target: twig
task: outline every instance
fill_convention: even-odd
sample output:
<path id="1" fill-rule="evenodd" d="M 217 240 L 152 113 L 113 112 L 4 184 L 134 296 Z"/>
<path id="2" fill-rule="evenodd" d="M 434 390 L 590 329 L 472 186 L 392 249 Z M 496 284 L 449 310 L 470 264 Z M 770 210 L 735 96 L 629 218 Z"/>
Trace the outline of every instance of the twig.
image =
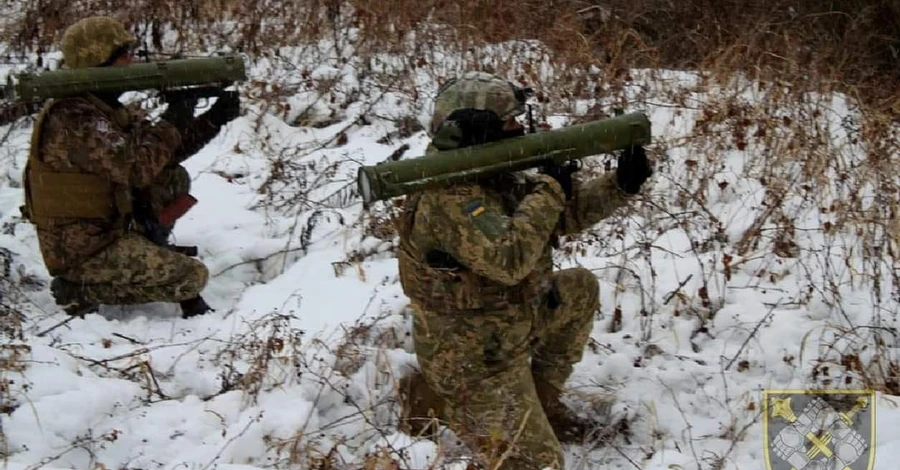
<path id="1" fill-rule="evenodd" d="M 678 287 L 664 296 L 664 300 L 663 305 L 667 305 L 678 292 L 690 281 L 694 274 L 689 274 L 684 280 L 679 283 Z"/>
<path id="2" fill-rule="evenodd" d="M 43 331 L 36 334 L 37 337 L 42 337 L 56 329 L 60 327 L 68 324 L 68 323 L 76 318 L 75 316 L 69 316 L 68 318 Z"/>
<path id="3" fill-rule="evenodd" d="M 512 441 L 509 446 L 505 449 L 498 460 L 494 465 L 492 470 L 498 470 L 509 457 L 511 455 L 514 448 L 514 444 L 520 439 L 528 420 L 531 414 L 532 410 L 530 409 L 525 412 L 518 429 Z"/>
<path id="4" fill-rule="evenodd" d="M 94 438 L 91 436 L 79 436 L 63 450 L 55 455 L 41 459 L 40 461 L 26 468 L 26 470 L 36 470 L 44 467 L 48 464 L 57 460 L 58 460 L 73 450 L 80 448 L 85 444 L 94 442 Z"/>
<path id="5" fill-rule="evenodd" d="M 104 364 L 124 359 L 131 358 L 157 350 L 163 349 L 190 345 L 209 340 L 211 337 L 205 337 L 196 340 L 177 343 L 156 345 L 157 346 L 145 347 L 139 348 L 131 352 L 122 354 L 108 358 L 99 360 L 95 360 L 79 356 L 65 349 L 61 348 L 60 349 L 75 358 L 92 362 L 98 365 L 106 365 Z"/>
<path id="6" fill-rule="evenodd" d="M 220 271 L 212 275 L 211 277 L 218 277 L 233 269 L 243 265 L 261 263 L 259 262 L 267 261 L 276 256 L 285 254 L 284 255 L 299 251 L 304 251 L 304 248 L 292 248 L 288 249 L 284 249 L 278 250 L 266 256 L 245 261 L 240 261 L 224 268 Z"/>
<path id="7" fill-rule="evenodd" d="M 735 437 L 731 440 L 731 444 L 722 457 L 723 462 L 733 452 L 736 447 L 738 442 L 742 440 L 750 427 L 758 423 L 759 418 L 762 414 L 761 408 L 760 406 L 760 411 L 757 412 L 755 417 L 751 421 L 747 423 L 736 433 Z"/>
<path id="8" fill-rule="evenodd" d="M 143 345 L 146 343 L 144 343 L 132 338 L 119 333 L 112 333 L 112 336 L 118 337 L 127 341 L 128 341 L 133 344 L 139 345 Z"/>
<path id="9" fill-rule="evenodd" d="M 679 412 L 685 424 L 685 432 L 687 432 L 688 443 L 692 453 L 694 460 L 697 465 L 697 470 L 703 470 L 700 466 L 700 460 L 697 454 L 694 444 L 694 439 L 692 431 L 692 426 L 689 420 L 688 420 L 685 412 L 677 398 L 674 391 L 670 386 L 661 380 L 659 382 L 669 393 L 672 397 L 676 408 Z"/>
<path id="10" fill-rule="evenodd" d="M 626 454 L 624 453 L 618 445 L 613 445 L 612 448 L 621 456 L 625 459 L 633 466 L 638 470 L 642 470 L 642 467 L 639 465 L 632 459 Z"/>
<path id="11" fill-rule="evenodd" d="M 163 400 L 167 400 L 171 398 L 163 392 L 152 367 L 148 361 L 144 361 L 144 367 L 146 367 L 148 373 L 156 389 L 156 394 Z"/>
<path id="12" fill-rule="evenodd" d="M 227 448 L 236 440 L 245 434 L 248 430 L 251 425 L 258 421 L 261 415 L 255 420 L 251 419 L 244 427 L 239 433 L 231 437 L 223 446 L 219 451 L 201 470 L 207 470 L 214 465 L 214 464 L 221 456 L 225 450 Z"/>
<path id="13" fill-rule="evenodd" d="M 750 341 L 756 334 L 760 328 L 767 320 L 772 314 L 774 310 L 780 303 L 782 298 L 778 298 L 780 299 L 774 303 L 771 307 L 767 313 L 757 324 L 749 336 L 745 340 L 735 355 L 734 355 L 726 366 L 724 370 L 728 371 L 729 369 L 737 359 Z"/>

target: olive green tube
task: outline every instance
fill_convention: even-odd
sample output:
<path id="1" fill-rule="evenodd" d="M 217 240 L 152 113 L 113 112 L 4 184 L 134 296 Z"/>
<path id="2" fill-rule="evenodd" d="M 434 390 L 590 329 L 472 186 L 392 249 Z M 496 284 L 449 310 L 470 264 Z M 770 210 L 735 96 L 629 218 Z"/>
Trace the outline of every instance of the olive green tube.
<path id="1" fill-rule="evenodd" d="M 162 90 L 199 85 L 229 85 L 235 82 L 246 80 L 245 61 L 242 55 L 234 54 L 219 56 L 141 63 L 118 67 L 95 67 L 79 69 L 62 69 L 35 74 L 25 73 L 11 76 L 12 86 L 7 86 L 6 92 L 12 100 L 24 102 L 39 102 L 48 99 L 57 99 L 89 92 L 97 93 L 106 92 L 122 93 L 128 91 L 155 89 Z"/>
<path id="2" fill-rule="evenodd" d="M 366 206 L 373 202 L 403 195 L 422 189 L 452 185 L 505 172 L 518 171 L 550 164 L 561 164 L 567 161 L 624 149 L 632 145 L 644 145 L 650 143 L 651 137 L 650 121 L 644 113 L 634 112 L 611 118 L 460 149 L 443 151 L 425 156 L 361 167 L 358 172 L 357 183 L 359 192 Z"/>

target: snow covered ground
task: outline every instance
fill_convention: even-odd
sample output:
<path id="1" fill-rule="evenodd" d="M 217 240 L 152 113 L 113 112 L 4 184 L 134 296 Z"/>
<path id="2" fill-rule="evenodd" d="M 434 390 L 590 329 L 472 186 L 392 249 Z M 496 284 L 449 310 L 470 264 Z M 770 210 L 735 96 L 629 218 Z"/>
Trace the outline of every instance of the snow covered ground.
<path id="1" fill-rule="evenodd" d="M 338 468 L 360 468 L 383 448 L 394 453 L 402 468 L 425 469 L 453 446 L 450 439 L 440 445 L 396 432 L 396 380 L 414 364 L 404 297 L 398 283 L 391 235 L 373 236 L 373 225 L 384 220 L 383 204 L 366 214 L 353 191 L 357 166 L 382 161 L 406 143 L 406 157 L 421 155 L 428 142 L 423 130 L 398 134 L 397 117 L 427 118 L 403 94 L 362 86 L 350 64 L 321 64 L 309 80 L 337 79 L 336 89 L 361 91 L 345 108 L 328 104 L 319 91 L 299 91 L 291 101 L 292 110 L 281 116 L 248 99 L 248 112 L 187 163 L 199 202 L 175 228 L 176 243 L 197 246 L 212 276 L 203 294 L 216 312 L 183 321 L 174 306 L 112 307 L 37 336 L 66 317 L 53 303 L 32 227 L 18 217 L 30 125 L 0 129 L 8 138 L 0 152 L 0 253 L 14 294 L 6 299 L 22 314 L 23 339 L 8 338 L 1 357 L 20 366 L 2 371 L 0 396 L 9 411 L 0 415 L 5 468 L 184 469 L 332 468 L 322 463 L 331 458 Z M 668 147 L 647 196 L 633 214 L 615 217 L 569 242 L 557 256 L 560 267 L 582 265 L 597 272 L 603 306 L 584 357 L 569 382 L 571 405 L 617 427 L 612 441 L 567 447 L 569 468 L 741 470 L 765 468 L 761 397 L 764 389 L 804 389 L 833 379 L 832 387 L 860 388 L 840 364 L 841 355 L 857 354 L 863 364 L 896 359 L 895 320 L 899 307 L 887 264 L 880 288 L 883 300 L 878 304 L 873 288 L 852 275 L 867 267 L 852 234 L 825 235 L 820 227 L 834 215 L 792 201 L 797 256 L 774 256 L 771 243 L 751 248 L 741 257 L 734 246 L 765 208 L 769 187 L 760 181 L 760 146 L 713 152 L 691 146 L 697 109 L 663 101 L 664 93 L 650 93 L 656 100 L 639 106 L 652 117 L 654 137 Z M 874 469 L 889 469 L 900 456 L 900 418 L 895 397 L 878 394 Z M 686 74 L 635 74 L 651 91 L 690 85 L 696 78 Z M 313 115 L 318 122 L 334 108 L 342 113 L 332 122 L 318 127 L 289 125 Z M 835 123 L 832 138 L 845 141 L 841 158 L 862 158 Z M 432 97 L 436 83 L 419 76 L 419 96 Z M 847 104 L 835 98 L 832 124 L 849 114 Z M 838 361 L 832 368 L 811 377 L 821 359 Z M 698 165 L 714 165 L 711 180 L 698 178 Z M 258 79 L 274 76 L 264 63 L 252 72 Z M 700 189 L 705 204 L 683 197 Z M 833 189 L 835 201 L 846 196 L 837 185 Z M 567 121 L 559 115 L 549 121 L 558 127 Z M 595 166 L 609 157 L 594 157 Z"/>

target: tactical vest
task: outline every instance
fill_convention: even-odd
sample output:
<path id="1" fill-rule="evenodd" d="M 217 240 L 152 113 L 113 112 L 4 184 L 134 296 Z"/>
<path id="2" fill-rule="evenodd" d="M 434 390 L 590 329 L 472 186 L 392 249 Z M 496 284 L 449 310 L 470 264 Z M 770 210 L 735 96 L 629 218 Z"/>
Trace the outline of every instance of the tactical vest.
<path id="1" fill-rule="evenodd" d="M 117 184 L 104 177 L 92 174 L 76 172 L 57 172 L 40 160 L 40 149 L 43 133 L 44 120 L 47 114 L 57 102 L 51 100 L 40 112 L 34 125 L 29 156 L 24 173 L 25 204 L 22 208 L 23 216 L 40 229 L 48 229 L 62 220 L 85 219 L 102 220 L 109 223 L 116 229 L 125 230 L 130 223 L 132 208 L 131 189 L 129 185 Z M 88 94 L 87 99 L 109 117 L 112 123 L 124 130 L 128 128 L 129 122 L 127 115 L 118 112 L 96 97 Z"/>
<path id="2" fill-rule="evenodd" d="M 400 281 L 405 294 L 415 303 L 427 310 L 451 313 L 461 313 L 474 310 L 497 311 L 545 297 L 552 286 L 552 262 L 542 263 L 520 283 L 514 286 L 507 286 L 477 274 L 462 265 L 451 269 L 433 266 L 426 261 L 425 254 L 412 242 L 411 238 L 415 214 L 420 196 L 416 194 L 408 196 L 404 210 L 395 220 L 400 240 L 398 255 Z"/>

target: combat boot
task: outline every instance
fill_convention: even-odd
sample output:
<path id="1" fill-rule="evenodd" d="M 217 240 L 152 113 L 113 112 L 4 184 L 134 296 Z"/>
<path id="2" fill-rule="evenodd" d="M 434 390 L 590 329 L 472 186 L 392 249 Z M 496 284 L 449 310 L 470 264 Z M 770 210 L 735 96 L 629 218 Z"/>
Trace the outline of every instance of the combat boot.
<path id="1" fill-rule="evenodd" d="M 560 442 L 565 443 L 580 443 L 585 439 L 595 423 L 578 416 L 561 401 L 562 390 L 538 376 L 534 376 L 535 388 L 547 418 Z"/>
<path id="2" fill-rule="evenodd" d="M 401 423 L 401 430 L 412 436 L 429 436 L 435 434 L 438 430 L 436 421 L 446 421 L 445 414 L 445 401 L 429 387 L 421 373 L 416 371 L 400 379 L 399 384 L 399 392 L 402 406 Z"/>
<path id="3" fill-rule="evenodd" d="M 82 289 L 79 284 L 70 282 L 56 276 L 50 283 L 50 290 L 56 302 L 68 315 L 83 318 L 87 314 L 97 312 L 100 307 L 84 299 L 82 295 Z"/>
<path id="4" fill-rule="evenodd" d="M 182 318 L 185 319 L 204 314 L 212 310 L 212 309 L 205 301 L 202 297 L 198 295 L 196 297 L 179 302 L 182 310 Z"/>

